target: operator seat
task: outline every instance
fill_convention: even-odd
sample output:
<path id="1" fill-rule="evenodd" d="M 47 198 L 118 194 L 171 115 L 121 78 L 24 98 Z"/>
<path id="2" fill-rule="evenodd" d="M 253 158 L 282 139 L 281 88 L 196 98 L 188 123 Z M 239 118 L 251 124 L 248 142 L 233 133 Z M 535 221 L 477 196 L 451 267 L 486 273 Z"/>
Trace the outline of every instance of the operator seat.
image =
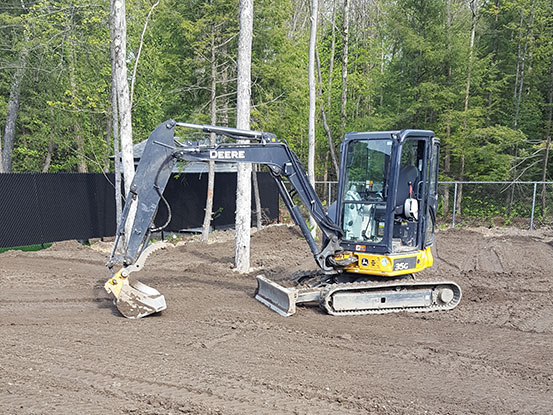
<path id="1" fill-rule="evenodd" d="M 418 169 L 414 166 L 404 166 L 400 168 L 398 180 L 398 186 L 397 190 L 395 211 L 396 215 L 401 215 L 406 217 L 404 210 L 405 201 L 410 197 L 409 190 L 409 182 L 412 186 L 413 195 L 416 199 L 416 191 L 418 186 L 419 178 L 419 173 Z"/>

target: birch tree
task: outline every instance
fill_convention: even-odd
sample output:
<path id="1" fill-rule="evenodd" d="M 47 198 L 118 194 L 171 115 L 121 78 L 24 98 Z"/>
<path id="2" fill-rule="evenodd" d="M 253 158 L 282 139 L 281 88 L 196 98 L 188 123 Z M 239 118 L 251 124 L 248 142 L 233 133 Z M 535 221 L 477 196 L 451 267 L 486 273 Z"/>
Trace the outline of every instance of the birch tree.
<path id="1" fill-rule="evenodd" d="M 476 27 L 477 20 L 478 2 L 475 0 L 471 0 L 469 4 L 471 15 L 471 24 L 467 68 L 466 85 L 465 89 L 464 104 L 463 133 L 464 137 L 466 137 L 467 131 L 467 123 L 471 83 L 471 78 L 473 58 Z M 462 148 L 459 163 L 459 180 L 463 181 L 465 172 L 465 149 Z M 459 215 L 462 214 L 463 183 L 459 183 L 458 189 L 456 210 Z"/>
<path id="2" fill-rule="evenodd" d="M 121 157 L 124 181 L 125 194 L 127 195 L 126 203 L 129 203 L 130 189 L 135 172 L 134 167 L 134 162 L 132 132 L 131 107 L 127 74 L 126 55 L 126 27 L 125 4 L 125 0 L 111 0 L 111 18 L 110 20 L 113 27 L 111 33 L 112 37 L 115 75 L 116 84 L 117 106 L 117 110 L 119 117 L 119 138 L 121 146 Z M 125 242 L 127 241 L 131 233 L 137 206 L 135 203 L 129 212 L 125 228 Z"/>
<path id="3" fill-rule="evenodd" d="M 239 28 L 237 71 L 237 129 L 250 129 L 251 69 L 251 62 L 253 27 L 253 0 L 239 0 Z M 248 272 L 250 268 L 250 236 L 251 214 L 251 163 L 238 163 L 237 182 L 235 252 L 235 267 L 240 272 Z M 250 140 L 239 140 L 244 144 Z"/>
<path id="4" fill-rule="evenodd" d="M 24 74 L 25 74 L 29 52 L 29 51 L 25 41 L 21 50 L 16 69 L 14 73 L 11 85 L 6 120 L 4 135 L 4 145 L 2 151 L 2 168 L 3 172 L 8 173 L 12 171 L 12 155 L 14 146 L 16 123 L 19 112 L 20 97 Z"/>
<path id="5" fill-rule="evenodd" d="M 348 67 L 348 58 L 349 36 L 349 15 L 350 5 L 349 0 L 344 0 L 343 13 L 343 26 L 342 39 L 343 43 L 342 48 L 342 84 L 341 105 L 342 131 L 344 131 L 346 127 L 347 117 L 347 89 Z"/>
<path id="6" fill-rule="evenodd" d="M 314 189 L 315 187 L 315 122 L 316 100 L 315 64 L 315 53 L 317 29 L 318 11 L 318 0 L 312 0 L 311 5 L 311 28 L 309 48 L 308 80 L 309 88 L 309 105 L 308 128 L 308 179 Z M 316 223 L 312 216 L 310 218 L 311 232 L 314 237 L 316 234 Z"/>
<path id="7" fill-rule="evenodd" d="M 545 182 L 548 176 L 548 164 L 552 140 L 553 126 L 553 54 L 550 63 L 548 96 L 547 105 L 548 105 L 547 112 L 546 130 L 545 149 L 543 158 L 542 173 L 541 179 L 543 183 L 542 182 L 541 201 L 541 213 L 543 217 L 546 212 L 546 186 Z"/>
<path id="8" fill-rule="evenodd" d="M 217 67 L 215 41 L 215 37 L 214 26 L 212 25 L 211 29 L 210 52 L 210 94 L 210 121 L 212 125 L 216 125 L 217 121 Z M 207 243 L 212 218 L 213 204 L 215 173 L 215 162 L 210 160 L 208 164 L 208 180 L 206 201 L 206 205 L 202 230 L 201 240 Z M 216 142 L 216 135 L 212 132 L 210 135 L 210 146 L 214 146 Z"/>
<path id="9" fill-rule="evenodd" d="M 114 42 L 110 42 L 111 73 L 111 123 L 113 143 L 114 159 L 114 174 L 115 196 L 116 222 L 118 225 L 121 219 L 122 209 L 121 178 L 121 157 L 119 141 L 118 103 L 117 101 L 116 74 L 116 67 L 115 63 L 116 59 L 115 48 Z M 111 21 L 113 16 L 110 17 L 110 35 L 113 40 L 114 36 L 114 25 Z"/>
<path id="10" fill-rule="evenodd" d="M 134 163 L 132 133 L 131 108 L 127 75 L 126 52 L 126 31 L 125 0 L 111 0 L 111 9 L 112 17 L 111 22 L 113 26 L 112 37 L 112 41 L 114 46 L 115 70 L 116 85 L 119 121 L 119 134 L 121 146 L 122 162 L 125 192 L 128 195 L 131 183 L 134 176 Z M 128 221 L 132 224 L 132 219 Z"/>

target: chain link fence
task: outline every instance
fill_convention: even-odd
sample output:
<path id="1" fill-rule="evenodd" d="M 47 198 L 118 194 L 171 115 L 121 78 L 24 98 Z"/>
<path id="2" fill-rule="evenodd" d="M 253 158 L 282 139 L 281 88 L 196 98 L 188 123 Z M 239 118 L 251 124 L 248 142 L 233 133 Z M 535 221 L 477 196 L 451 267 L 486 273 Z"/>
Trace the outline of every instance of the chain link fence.
<path id="1" fill-rule="evenodd" d="M 503 226 L 513 225 L 533 229 L 540 226 L 553 224 L 553 182 L 537 182 L 461 181 L 444 181 L 439 183 L 438 214 L 442 223 L 449 224 L 453 227 L 460 225 L 480 225 Z M 328 206 L 337 199 L 338 181 L 317 181 L 316 190 L 323 203 Z"/>

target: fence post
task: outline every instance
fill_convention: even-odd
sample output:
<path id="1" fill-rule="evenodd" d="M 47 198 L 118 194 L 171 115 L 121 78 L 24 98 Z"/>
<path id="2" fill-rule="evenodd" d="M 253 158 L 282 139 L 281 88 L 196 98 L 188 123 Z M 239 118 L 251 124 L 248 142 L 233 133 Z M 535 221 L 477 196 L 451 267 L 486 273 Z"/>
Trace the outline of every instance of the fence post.
<path id="1" fill-rule="evenodd" d="M 453 211 L 452 220 L 452 228 L 456 227 L 455 226 L 456 209 L 457 191 L 458 184 L 459 183 L 455 182 L 454 191 Z"/>
<path id="2" fill-rule="evenodd" d="M 537 182 L 534 182 L 533 194 L 532 205 L 531 213 L 530 226 L 530 230 L 533 230 L 534 228 L 534 219 L 535 203 L 537 188 Z"/>
<path id="3" fill-rule="evenodd" d="M 328 206 L 330 206 L 331 202 L 331 183 L 329 180 L 328 185 Z"/>

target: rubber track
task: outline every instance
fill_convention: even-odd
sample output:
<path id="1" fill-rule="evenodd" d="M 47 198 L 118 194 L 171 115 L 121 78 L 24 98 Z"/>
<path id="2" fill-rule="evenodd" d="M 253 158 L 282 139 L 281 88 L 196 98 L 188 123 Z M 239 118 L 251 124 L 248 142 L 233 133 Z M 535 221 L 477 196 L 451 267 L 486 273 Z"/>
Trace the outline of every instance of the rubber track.
<path id="1" fill-rule="evenodd" d="M 445 281 L 437 281 L 421 282 L 385 282 L 387 283 L 375 282 L 343 283 L 329 285 L 323 289 L 321 296 L 321 305 L 330 315 L 372 315 L 393 313 L 406 312 L 426 312 L 450 310 L 456 307 L 460 302 L 462 295 L 460 287 L 456 283 Z M 331 304 L 332 295 L 337 292 L 344 291 L 362 290 L 368 288 L 373 292 L 375 288 L 390 289 L 398 287 L 410 287 L 439 286 L 446 285 L 453 289 L 454 293 L 454 297 L 448 304 L 438 304 L 434 303 L 428 307 L 403 307 L 380 309 L 352 310 L 353 311 L 338 311 L 334 310 Z"/>

